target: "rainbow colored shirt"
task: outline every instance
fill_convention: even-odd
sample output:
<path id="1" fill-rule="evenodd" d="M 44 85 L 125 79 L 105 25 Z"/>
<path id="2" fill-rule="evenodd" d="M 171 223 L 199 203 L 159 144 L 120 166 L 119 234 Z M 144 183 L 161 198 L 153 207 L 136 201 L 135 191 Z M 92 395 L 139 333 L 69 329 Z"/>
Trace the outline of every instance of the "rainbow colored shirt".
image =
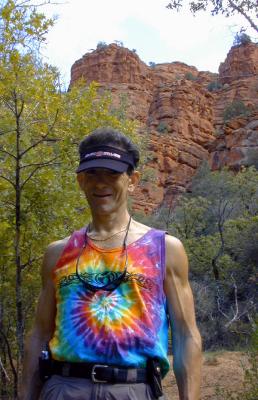
<path id="1" fill-rule="evenodd" d="M 98 248 L 88 237 L 87 244 L 81 255 L 77 265 L 77 260 L 85 241 L 85 228 L 73 233 L 53 271 L 53 278 L 55 286 L 57 310 L 54 334 L 50 342 L 50 348 L 53 358 L 60 361 L 81 362 L 87 362 L 140 368 L 145 367 L 147 358 L 152 357 L 159 357 L 163 376 L 167 373 L 169 366 L 167 354 L 168 348 L 168 319 L 166 309 L 166 300 L 163 288 L 163 284 L 165 272 L 165 233 L 161 231 L 152 229 L 140 238 L 127 246 L 127 272 L 121 284 L 114 290 L 110 292 L 102 289 L 94 292 L 87 289 L 78 277 L 78 273 L 96 280 L 105 273 L 122 272 L 125 265 L 125 255 L 122 248 L 104 249 Z"/>

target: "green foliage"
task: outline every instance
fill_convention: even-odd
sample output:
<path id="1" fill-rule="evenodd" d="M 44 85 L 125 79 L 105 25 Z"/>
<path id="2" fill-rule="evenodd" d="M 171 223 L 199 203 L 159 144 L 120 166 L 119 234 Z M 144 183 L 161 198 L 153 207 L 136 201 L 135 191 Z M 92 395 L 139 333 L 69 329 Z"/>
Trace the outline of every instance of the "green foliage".
<path id="1" fill-rule="evenodd" d="M 101 50 L 107 48 L 107 46 L 108 46 L 106 42 L 102 41 L 99 41 L 97 44 L 96 50 L 97 48 L 97 50 Z"/>
<path id="2" fill-rule="evenodd" d="M 223 113 L 223 118 L 225 122 L 229 121 L 234 118 L 242 115 L 243 116 L 248 116 L 250 113 L 250 111 L 248 107 L 240 100 L 236 100 L 234 101 L 226 107 Z"/>
<path id="3" fill-rule="evenodd" d="M 29 2 L 15 1 L 0 2 L 1 21 L 0 26 L 0 152 L 1 168 L 0 173 L 1 207 L 0 232 L 0 336 L 0 356 L 3 367 L 12 379 L 8 388 L 7 380 L 1 381 L 0 390 L 11 398 L 16 397 L 24 348 L 24 335 L 31 325 L 40 286 L 39 271 L 45 247 L 51 242 L 66 236 L 86 223 L 89 217 L 89 212 L 84 198 L 79 192 L 76 184 L 75 171 L 78 161 L 77 146 L 83 137 L 98 127 L 111 126 L 120 130 L 135 140 L 135 124 L 124 116 L 111 114 L 111 96 L 107 93 L 99 94 L 97 84 L 86 86 L 83 81 L 78 82 L 65 94 L 59 86 L 59 73 L 55 68 L 43 63 L 37 50 L 45 38 L 44 34 L 52 24 L 33 6 L 29 6 Z"/>
<path id="4" fill-rule="evenodd" d="M 185 75 L 185 79 L 192 81 L 196 81 L 197 79 L 197 77 L 190 72 L 187 72 Z"/>
<path id="5" fill-rule="evenodd" d="M 158 180 L 158 173 L 156 169 L 150 167 L 147 167 L 143 168 L 141 179 L 142 181 L 147 182 L 156 183 Z"/>
<path id="6" fill-rule="evenodd" d="M 249 148 L 247 151 L 247 165 L 251 166 L 253 165 L 258 171 L 258 149 L 256 148 Z"/>
<path id="7" fill-rule="evenodd" d="M 236 14 L 239 14 L 243 16 L 251 27 L 257 32 L 258 32 L 257 24 L 255 20 L 253 20 L 255 12 L 257 16 L 257 0 L 247 0 L 245 1 L 237 0 L 226 2 L 214 0 L 195 0 L 188 2 L 184 0 L 171 0 L 167 6 L 168 9 L 175 10 L 178 12 L 182 10 L 184 4 L 194 15 L 201 11 L 209 11 L 213 15 L 222 15 L 226 17 L 229 17 Z"/>
<path id="8" fill-rule="evenodd" d="M 252 42 L 250 36 L 243 32 L 239 32 L 241 33 L 236 33 L 236 34 L 234 38 L 233 46 L 238 46 L 245 45 Z"/>
<path id="9" fill-rule="evenodd" d="M 166 123 L 161 121 L 157 127 L 157 131 L 160 133 L 168 133 L 168 127 Z"/>
<path id="10" fill-rule="evenodd" d="M 124 47 L 124 43 L 122 41 L 118 40 L 114 40 L 114 44 L 115 42 L 118 46 L 123 47 Z"/>
<path id="11" fill-rule="evenodd" d="M 224 86 L 218 81 L 216 80 L 211 82 L 207 85 L 207 89 L 212 92 L 218 90 L 222 88 Z"/>
<path id="12" fill-rule="evenodd" d="M 151 61 L 150 60 L 149 65 L 151 68 L 155 68 L 156 67 L 156 63 Z"/>
<path id="13" fill-rule="evenodd" d="M 207 163 L 203 163 L 192 180 L 191 191 L 180 198 L 176 207 L 163 207 L 152 216 L 138 216 L 147 224 L 167 231 L 181 240 L 185 247 L 189 258 L 190 268 L 190 275 L 196 306 L 197 321 L 201 332 L 205 349 L 244 347 L 248 345 L 253 328 L 253 321 L 255 317 L 255 277 L 258 261 L 257 243 L 258 237 L 258 173 L 254 167 L 244 168 L 237 174 L 225 169 L 221 171 L 211 172 Z"/>

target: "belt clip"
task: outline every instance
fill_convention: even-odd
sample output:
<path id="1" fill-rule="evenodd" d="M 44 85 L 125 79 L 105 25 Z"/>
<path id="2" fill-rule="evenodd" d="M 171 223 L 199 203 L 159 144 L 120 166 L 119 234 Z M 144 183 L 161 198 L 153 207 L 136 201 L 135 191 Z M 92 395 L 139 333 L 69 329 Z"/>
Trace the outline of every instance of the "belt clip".
<path id="1" fill-rule="evenodd" d="M 105 383 L 109 382 L 105 380 L 100 380 L 96 378 L 95 377 L 96 373 L 95 369 L 98 368 L 108 368 L 108 365 L 102 365 L 96 364 L 92 367 L 91 376 L 92 382 L 97 383 Z"/>

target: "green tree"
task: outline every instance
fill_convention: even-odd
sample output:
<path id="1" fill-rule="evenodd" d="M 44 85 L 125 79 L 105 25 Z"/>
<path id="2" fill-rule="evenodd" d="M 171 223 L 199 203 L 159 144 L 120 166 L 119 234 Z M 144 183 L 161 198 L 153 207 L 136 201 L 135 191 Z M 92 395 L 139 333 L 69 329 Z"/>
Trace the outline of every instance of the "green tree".
<path id="1" fill-rule="evenodd" d="M 194 15 L 200 11 L 210 11 L 212 15 L 217 15 L 221 14 L 225 16 L 225 17 L 229 17 L 235 14 L 239 14 L 243 16 L 252 28 L 258 33 L 258 28 L 256 23 L 253 17 L 258 15 L 258 6 L 256 0 L 248 0 L 244 1 L 240 0 L 219 0 L 221 1 L 213 0 L 195 0 L 193 1 L 187 2 L 187 6 Z M 180 11 L 184 3 L 184 0 L 174 0 L 169 2 L 166 8 L 173 10 Z"/>
<path id="2" fill-rule="evenodd" d="M 77 162 L 77 145 L 83 136 L 95 128 L 108 125 L 119 129 L 134 138 L 135 124 L 124 117 L 119 119 L 111 113 L 111 96 L 107 93 L 100 96 L 96 83 L 86 87 L 84 82 L 79 82 L 66 93 L 61 90 L 59 72 L 54 68 L 42 62 L 38 51 L 49 28 L 53 25 L 53 21 L 46 19 L 30 1 L 15 0 L 0 2 L 0 116 L 0 157 L 1 163 L 0 174 L 1 206 L 0 236 L 1 240 L 0 249 L 0 328 L 1 342 L 0 366 L 2 378 L 0 388 L 2 396 L 16 397 L 19 378 L 24 349 L 24 333 L 29 329 L 39 287 L 38 272 L 44 248 L 49 242 L 68 235 L 73 230 L 83 225 L 88 217 L 88 210 L 83 199 L 76 190 L 74 174 Z M 7 382 L 9 373 L 12 377 L 12 384 L 8 387 Z"/>
<path id="3" fill-rule="evenodd" d="M 237 345 L 243 346 L 247 344 L 254 325 L 255 307 L 255 276 L 258 259 L 257 249 L 258 229 L 257 219 L 258 215 L 258 173 L 254 167 L 242 168 L 238 174 L 228 170 L 210 172 L 208 165 L 204 163 L 199 169 L 192 181 L 190 192 L 178 198 L 176 207 L 163 207 L 154 215 L 146 218 L 156 227 L 167 231 L 182 240 L 188 254 L 190 265 L 190 276 L 193 289 L 195 295 L 197 318 L 203 338 L 204 348 L 214 348 L 221 346 L 232 348 Z"/>

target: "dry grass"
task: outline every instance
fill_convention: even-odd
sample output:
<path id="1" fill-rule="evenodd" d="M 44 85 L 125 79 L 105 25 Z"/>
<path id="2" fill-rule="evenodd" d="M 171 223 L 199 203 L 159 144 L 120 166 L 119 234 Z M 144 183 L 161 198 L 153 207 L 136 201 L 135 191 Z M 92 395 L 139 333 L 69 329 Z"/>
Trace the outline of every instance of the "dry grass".
<path id="1" fill-rule="evenodd" d="M 243 368 L 241 363 L 246 363 L 246 354 L 239 352 L 216 352 L 210 353 L 204 353 L 203 358 L 201 393 L 201 400 L 216 400 L 215 392 L 218 387 L 236 391 L 236 390 L 241 388 L 244 376 Z M 166 400 L 179 400 L 176 382 L 173 372 L 170 371 L 164 380 L 163 384 Z"/>

